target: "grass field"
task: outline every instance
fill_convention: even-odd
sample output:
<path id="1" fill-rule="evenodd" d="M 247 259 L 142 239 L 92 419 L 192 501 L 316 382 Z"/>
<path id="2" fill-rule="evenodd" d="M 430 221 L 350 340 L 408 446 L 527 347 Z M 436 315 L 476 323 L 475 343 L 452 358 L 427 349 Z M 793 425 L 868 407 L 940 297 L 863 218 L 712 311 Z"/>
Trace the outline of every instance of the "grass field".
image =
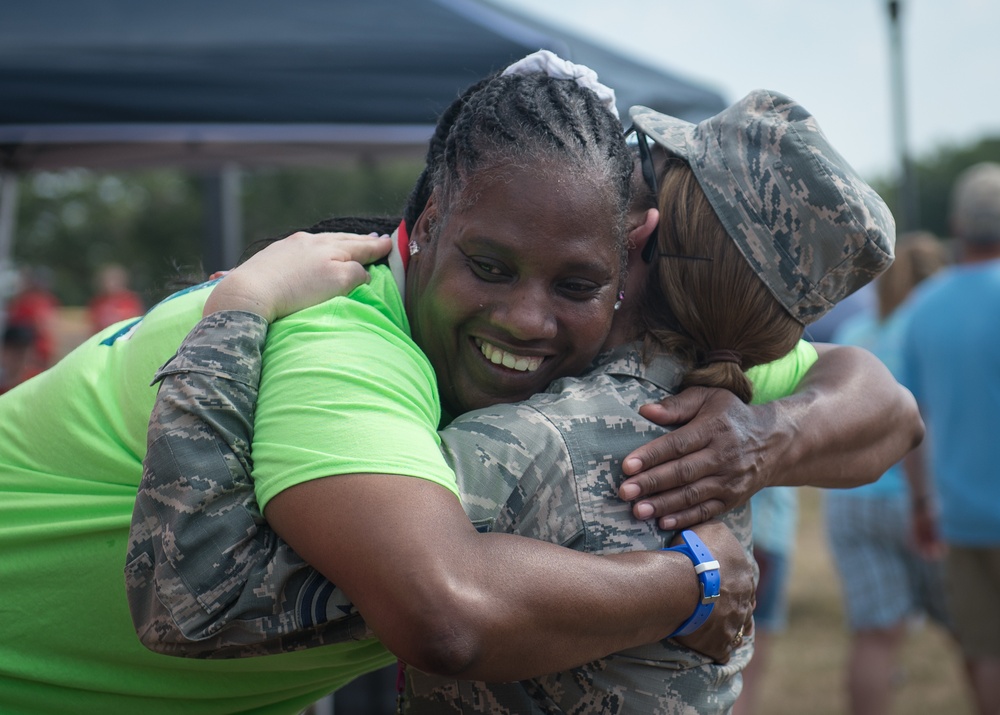
<path id="1" fill-rule="evenodd" d="M 775 638 L 771 666 L 761 687 L 758 715 L 838 715 L 848 712 L 844 675 L 848 649 L 848 635 L 844 625 L 838 580 L 832 564 L 823 529 L 820 490 L 806 488 L 801 490 L 801 507 L 797 546 L 792 567 L 789 600 L 790 609 L 788 630 Z M 901 677 L 892 713 L 911 715 L 973 715 L 973 708 L 964 683 L 960 660 L 952 644 L 938 628 L 927 626 L 915 629 L 903 649 Z"/>

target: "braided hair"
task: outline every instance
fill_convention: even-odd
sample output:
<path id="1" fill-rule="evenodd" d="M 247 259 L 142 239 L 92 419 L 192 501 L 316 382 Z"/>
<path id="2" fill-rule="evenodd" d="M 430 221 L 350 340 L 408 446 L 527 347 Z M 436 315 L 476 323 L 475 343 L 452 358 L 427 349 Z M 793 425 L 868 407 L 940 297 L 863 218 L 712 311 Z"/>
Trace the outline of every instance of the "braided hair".
<path id="1" fill-rule="evenodd" d="M 562 162 L 571 178 L 586 177 L 606 188 L 610 204 L 616 210 L 620 253 L 624 265 L 625 220 L 631 194 L 630 185 L 634 165 L 632 156 L 625 143 L 619 121 L 601 102 L 595 93 L 571 80 L 556 79 L 542 73 L 492 75 L 471 86 L 441 114 L 428 148 L 426 165 L 409 197 L 403 216 L 407 229 L 411 231 L 434 190 L 442 192 L 442 206 L 447 211 L 471 177 L 480 172 L 504 166 L 524 166 L 547 160 Z"/>
<path id="2" fill-rule="evenodd" d="M 517 75 L 492 75 L 468 87 L 440 116 L 426 153 L 426 164 L 408 198 L 403 215 L 407 230 L 411 232 L 436 186 L 441 186 L 448 196 L 456 196 L 470 176 L 479 171 L 511 164 L 527 164 L 547 159 L 562 161 L 571 166 L 567 174 L 574 177 L 592 177 L 606 187 L 617 217 L 618 234 L 616 238 L 623 268 L 625 260 L 625 220 L 630 198 L 634 159 L 625 142 L 619 121 L 602 103 L 595 93 L 570 80 L 556 79 L 540 73 Z M 395 219 L 341 218 L 325 220 L 305 230 L 391 233 Z M 247 250 L 240 262 L 264 247 L 282 236 L 258 241 Z"/>

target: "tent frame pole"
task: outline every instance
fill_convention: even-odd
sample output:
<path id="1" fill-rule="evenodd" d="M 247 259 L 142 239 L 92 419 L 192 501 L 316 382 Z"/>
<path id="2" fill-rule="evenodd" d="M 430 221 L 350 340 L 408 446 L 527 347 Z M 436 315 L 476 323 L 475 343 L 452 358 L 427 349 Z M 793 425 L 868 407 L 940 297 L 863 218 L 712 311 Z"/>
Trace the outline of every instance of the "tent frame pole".
<path id="1" fill-rule="evenodd" d="M 6 302 L 13 290 L 13 286 L 7 283 L 13 283 L 13 266 L 11 258 L 13 251 L 13 245 L 19 196 L 19 178 L 14 172 L 7 170 L 0 170 L 0 336 L 4 333 L 6 326 Z"/>

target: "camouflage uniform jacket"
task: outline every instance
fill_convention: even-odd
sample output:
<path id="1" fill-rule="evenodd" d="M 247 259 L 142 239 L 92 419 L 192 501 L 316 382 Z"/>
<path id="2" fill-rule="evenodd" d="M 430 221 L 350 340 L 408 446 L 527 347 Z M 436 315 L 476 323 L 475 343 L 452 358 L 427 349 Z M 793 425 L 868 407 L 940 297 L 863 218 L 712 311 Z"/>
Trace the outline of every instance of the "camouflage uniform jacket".
<path id="1" fill-rule="evenodd" d="M 129 594 L 137 627 L 154 631 L 168 653 L 209 657 L 270 653 L 369 635 L 353 607 L 334 586 L 307 566 L 265 525 L 254 500 L 249 457 L 256 383 L 266 324 L 247 313 L 219 314 L 203 321 L 156 377 L 163 382 L 150 425 L 149 451 L 132 527 L 129 563 L 146 556 L 152 571 L 127 575 Z M 462 416 L 441 432 L 444 451 L 456 472 L 466 511 L 479 530 L 521 534 L 596 554 L 662 547 L 673 535 L 632 519 L 630 506 L 617 498 L 621 458 L 664 431 L 638 415 L 638 407 L 669 394 L 680 378 L 678 364 L 662 357 L 645 366 L 632 345 L 607 354 L 585 378 L 565 378 L 525 403 L 498 406 Z M 575 669 L 528 681 L 504 684 L 458 681 L 408 670 L 406 706 L 409 713 L 728 713 L 739 690 L 739 674 L 752 652 L 752 638 L 723 667 L 669 640 L 618 653 Z M 749 551 L 750 527 L 747 508 L 729 514 L 726 519 Z"/>

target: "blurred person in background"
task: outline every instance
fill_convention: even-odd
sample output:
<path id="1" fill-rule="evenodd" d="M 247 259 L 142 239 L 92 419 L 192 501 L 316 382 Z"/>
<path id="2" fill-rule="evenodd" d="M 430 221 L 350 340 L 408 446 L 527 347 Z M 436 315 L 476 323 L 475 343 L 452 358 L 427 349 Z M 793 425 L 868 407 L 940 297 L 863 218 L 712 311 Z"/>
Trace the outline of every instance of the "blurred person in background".
<path id="1" fill-rule="evenodd" d="M 7 325 L 29 328 L 34 336 L 34 341 L 27 359 L 26 371 L 29 377 L 51 366 L 56 361 L 56 324 L 60 302 L 51 289 L 51 273 L 48 268 L 37 266 L 25 266 L 20 269 L 18 290 L 11 298 L 7 306 Z"/>
<path id="2" fill-rule="evenodd" d="M 957 263 L 919 287 L 905 308 L 899 380 L 913 392 L 928 426 L 927 448 L 914 451 L 903 461 L 913 488 L 911 498 L 918 541 L 927 553 L 946 547 L 945 563 L 948 605 L 978 712 L 984 715 L 1000 714 L 1000 555 L 1000 303 L 1000 164 L 985 161 L 961 173 L 953 188 L 949 209 L 952 232 L 957 244 Z"/>
<path id="3" fill-rule="evenodd" d="M 876 299 L 874 284 L 870 283 L 849 296 L 835 306 L 825 315 L 806 329 L 805 338 L 813 343 L 828 343 L 833 342 L 834 335 L 840 325 L 857 314 L 876 310 Z"/>
<path id="4" fill-rule="evenodd" d="M 789 486 L 773 486 L 758 491 L 750 500 L 752 516 L 753 542 L 753 555 L 759 569 L 754 618 L 755 645 L 752 658 L 743 672 L 743 689 L 733 709 L 734 715 L 749 715 L 753 713 L 767 670 L 774 638 L 786 629 L 788 618 L 788 585 L 794 549 L 798 516 L 798 488 Z"/>
<path id="5" fill-rule="evenodd" d="M 841 584 L 851 640 L 846 676 L 851 715 L 871 715 L 890 711 L 898 665 L 898 652 L 915 617 L 925 616 L 947 627 L 944 593 L 944 576 L 940 553 L 920 552 L 914 542 L 910 492 L 901 463 L 890 468 L 878 481 L 848 490 L 828 490 L 824 495 L 824 515 L 828 539 Z M 916 286 L 947 265 L 948 255 L 943 243 L 928 232 L 903 235 L 898 239 L 896 261 L 875 283 L 878 309 L 860 312 L 845 321 L 834 334 L 834 342 L 866 348 L 880 359 L 894 375 L 899 373 L 903 311 L 897 310 Z"/>
<path id="6" fill-rule="evenodd" d="M 785 630 L 788 624 L 788 587 L 795 548 L 799 509 L 799 493 L 796 488 L 779 486 L 762 489 L 751 497 L 751 506 L 754 538 L 753 553 L 759 568 L 759 580 L 754 615 L 756 639 L 753 657 L 743 673 L 743 690 L 732 711 L 737 715 L 752 715 L 767 671 L 774 638 Z M 815 322 L 806 327 L 804 339 L 816 344 L 833 342 L 833 335 L 840 325 L 858 313 L 874 309 L 874 283 L 869 283 L 840 301 Z"/>
<path id="7" fill-rule="evenodd" d="M 23 325 L 7 325 L 3 333 L 2 354 L 0 354 L 0 394 L 5 393 L 28 378 L 33 374 L 29 367 L 29 360 L 34 342 L 34 332 L 30 327 Z"/>
<path id="8" fill-rule="evenodd" d="M 95 278 L 95 294 L 87 306 L 91 332 L 96 333 L 113 324 L 123 320 L 140 316 L 144 311 L 144 304 L 138 294 L 129 289 L 129 275 L 125 268 L 119 264 L 111 263 L 101 267 Z"/>

